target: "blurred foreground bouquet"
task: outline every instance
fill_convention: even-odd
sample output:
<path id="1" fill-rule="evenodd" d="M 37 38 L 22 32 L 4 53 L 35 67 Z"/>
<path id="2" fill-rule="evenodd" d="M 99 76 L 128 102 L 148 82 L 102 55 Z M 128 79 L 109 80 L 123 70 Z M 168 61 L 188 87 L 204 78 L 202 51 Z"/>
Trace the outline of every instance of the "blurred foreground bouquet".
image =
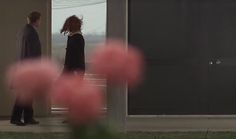
<path id="1" fill-rule="evenodd" d="M 103 115 L 101 110 L 104 106 L 104 94 L 99 87 L 94 82 L 84 79 L 84 75 L 82 73 L 74 74 L 61 74 L 57 64 L 49 60 L 45 59 L 41 60 L 28 60 L 12 65 L 7 72 L 7 85 L 17 96 L 21 96 L 23 103 L 30 99 L 34 98 L 40 95 L 45 95 L 50 97 L 53 102 L 63 107 L 67 107 L 68 111 L 67 118 L 72 131 L 71 138 L 88 139 L 116 139 L 121 138 L 106 126 L 101 121 Z M 116 40 L 109 40 L 101 45 L 97 46 L 91 58 L 92 62 L 89 66 L 89 70 L 96 74 L 104 75 L 108 81 L 117 86 L 122 85 L 127 82 L 129 86 L 134 87 L 138 85 L 142 80 L 144 63 L 142 54 L 138 50 L 131 46 L 127 46 L 124 42 Z"/>

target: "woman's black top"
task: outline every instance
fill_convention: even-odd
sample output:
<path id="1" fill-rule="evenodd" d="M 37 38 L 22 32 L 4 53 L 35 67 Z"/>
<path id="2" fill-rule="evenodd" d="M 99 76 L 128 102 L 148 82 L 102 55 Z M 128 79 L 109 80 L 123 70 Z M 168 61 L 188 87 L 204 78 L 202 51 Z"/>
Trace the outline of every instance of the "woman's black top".
<path id="1" fill-rule="evenodd" d="M 85 70 L 85 59 L 84 48 L 85 44 L 83 35 L 78 33 L 71 36 L 68 36 L 66 52 L 64 68 L 64 72 L 70 72 L 77 71 L 84 72 Z"/>

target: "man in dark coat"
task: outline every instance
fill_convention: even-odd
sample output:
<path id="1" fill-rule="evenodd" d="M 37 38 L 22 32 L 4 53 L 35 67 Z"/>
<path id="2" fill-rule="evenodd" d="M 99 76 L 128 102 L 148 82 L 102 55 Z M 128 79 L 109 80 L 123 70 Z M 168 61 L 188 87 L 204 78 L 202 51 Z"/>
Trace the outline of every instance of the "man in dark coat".
<path id="1" fill-rule="evenodd" d="M 34 12 L 36 11 L 32 12 L 28 15 L 28 24 L 25 25 L 21 33 L 19 34 L 18 43 L 21 53 L 20 54 L 20 60 L 25 60 L 29 59 L 40 58 L 41 56 L 41 45 L 38 34 L 36 29 L 39 27 L 40 23 L 41 14 L 38 12 Z M 14 105 L 10 123 L 20 126 L 23 126 L 27 124 L 39 124 L 39 122 L 35 121 L 33 117 L 33 100 L 30 102 L 26 104 L 23 104 L 19 102 L 19 98 L 16 98 L 15 105 Z M 24 115 L 24 122 L 21 121 L 22 115 Z"/>

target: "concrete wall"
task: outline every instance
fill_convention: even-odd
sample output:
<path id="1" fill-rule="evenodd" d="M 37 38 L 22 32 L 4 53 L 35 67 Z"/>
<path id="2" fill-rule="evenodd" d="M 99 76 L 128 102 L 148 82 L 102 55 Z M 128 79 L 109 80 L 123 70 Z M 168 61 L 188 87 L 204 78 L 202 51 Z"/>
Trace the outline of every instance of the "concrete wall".
<path id="1" fill-rule="evenodd" d="M 1 19 L 0 26 L 1 33 L 0 34 L 0 49 L 1 47 L 0 54 L 0 116 L 8 116 L 11 112 L 12 107 L 14 100 L 10 97 L 9 93 L 4 86 L 4 73 L 7 66 L 12 63 L 16 60 L 16 55 L 18 50 L 16 46 L 16 36 L 18 31 L 23 27 L 26 22 L 26 17 L 31 11 L 35 10 L 41 12 L 42 16 L 42 24 L 39 30 L 39 34 L 40 38 L 43 48 L 43 54 L 50 54 L 51 34 L 51 22 L 51 5 L 50 7 L 51 1 L 49 0 L 0 0 L 0 15 Z M 48 111 L 49 105 L 45 106 L 36 106 L 36 110 L 35 110 L 37 115 L 45 115 Z"/>
<path id="2" fill-rule="evenodd" d="M 117 126 L 115 127 L 121 131 L 125 131 L 126 119 L 127 110 L 126 97 L 127 88 L 125 84 L 123 86 L 117 87 L 111 86 L 108 81 L 107 90 L 107 112 L 108 122 L 113 125 L 113 124 Z M 110 38 L 117 38 L 123 40 L 127 42 L 127 34 L 128 36 L 127 20 L 128 16 L 127 11 L 127 1 L 129 0 L 107 0 L 107 37 Z"/>

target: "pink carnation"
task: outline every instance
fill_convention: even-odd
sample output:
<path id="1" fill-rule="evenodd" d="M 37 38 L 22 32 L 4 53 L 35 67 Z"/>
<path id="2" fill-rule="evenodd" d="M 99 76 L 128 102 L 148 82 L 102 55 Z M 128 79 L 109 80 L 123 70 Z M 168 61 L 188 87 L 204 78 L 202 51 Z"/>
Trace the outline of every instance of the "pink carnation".
<path id="1" fill-rule="evenodd" d="M 103 103 L 103 98 L 102 93 L 99 88 L 95 86 L 96 85 L 86 80 L 84 80 L 84 82 L 79 85 L 81 86 L 77 88 L 79 89 L 74 90 L 76 91 L 74 95 L 72 96 L 69 107 L 69 119 L 75 123 L 80 124 L 85 124 L 89 122 L 92 122 L 100 117 L 102 108 L 104 106 Z"/>
<path id="2" fill-rule="evenodd" d="M 91 70 L 98 74 L 101 74 L 106 76 L 106 78 L 114 83 L 121 83 L 127 81 L 130 86 L 134 86 L 138 84 L 140 81 L 142 77 L 143 67 L 143 58 L 141 53 L 136 49 L 129 45 L 127 50 L 126 45 L 124 42 L 114 40 L 110 40 L 105 44 L 101 46 L 98 46 L 93 55 L 91 59 L 91 61 L 92 59 Z"/>
<path id="3" fill-rule="evenodd" d="M 69 108 L 69 114 L 68 116 L 70 120 L 74 123 L 80 124 L 84 124 L 89 122 L 95 120 L 100 117 L 101 108 L 103 107 L 103 97 L 101 92 L 99 88 L 94 85 L 93 83 L 83 79 L 83 76 L 77 75 L 65 75 L 67 76 L 63 76 L 57 81 L 52 90 L 52 98 L 55 103 Z"/>
<path id="4" fill-rule="evenodd" d="M 63 75 L 59 78 L 58 79 L 54 84 L 50 92 L 51 92 L 51 94 L 52 102 L 57 105 L 61 106 L 65 107 L 64 106 L 68 107 L 70 100 L 70 99 L 73 95 L 78 86 L 79 85 L 80 85 L 83 80 L 83 76 L 77 75 L 78 76 L 72 75 L 66 74 L 68 75 Z"/>
<path id="5" fill-rule="evenodd" d="M 142 55 L 138 50 L 131 47 L 129 47 L 127 56 L 127 60 L 126 60 L 127 62 L 126 67 L 124 73 L 125 71 L 125 77 L 128 79 L 126 79 L 128 82 L 129 86 L 131 86 L 131 87 L 136 85 L 140 83 L 141 82 L 143 78 L 144 66 L 143 56 Z"/>
<path id="6" fill-rule="evenodd" d="M 40 60 L 28 60 L 17 63 L 11 66 L 7 72 L 7 85 L 15 92 L 17 96 L 18 96 L 23 99 L 22 100 L 34 97 L 38 95 L 42 95 L 42 93 L 46 93 L 46 92 L 50 87 L 55 79 L 57 78 L 60 73 L 56 64 L 48 60 L 44 59 L 43 60 L 39 59 Z"/>

